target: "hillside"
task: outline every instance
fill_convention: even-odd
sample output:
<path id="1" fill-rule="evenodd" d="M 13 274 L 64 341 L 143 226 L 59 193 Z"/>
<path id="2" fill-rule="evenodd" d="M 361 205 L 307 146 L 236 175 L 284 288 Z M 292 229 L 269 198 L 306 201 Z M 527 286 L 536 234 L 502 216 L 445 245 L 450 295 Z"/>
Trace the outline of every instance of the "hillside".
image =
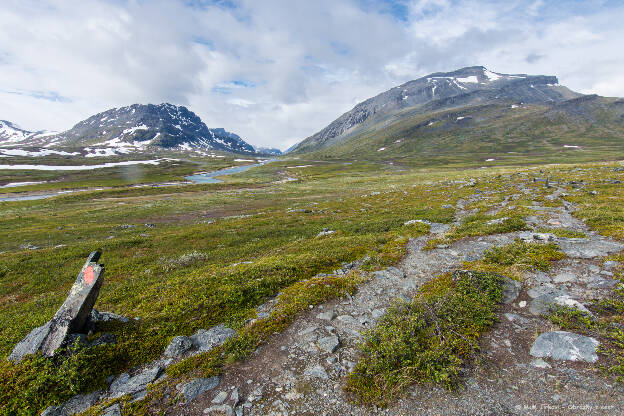
<path id="1" fill-rule="evenodd" d="M 0 120 L 0 146 L 12 146 L 36 140 L 41 140 L 46 137 L 56 134 L 57 133 L 42 131 L 34 132 L 25 130 L 11 122 L 4 120 Z"/>
<path id="2" fill-rule="evenodd" d="M 578 149 L 624 150 L 624 100 L 600 97 L 594 95 L 584 96 L 559 85 L 556 77 L 549 76 L 511 75 L 494 73 L 482 67 L 470 67 L 447 73 L 435 73 L 392 89 L 361 103 L 319 132 L 303 141 L 292 150 L 293 154 L 312 154 L 316 157 L 330 158 L 365 158 L 372 159 L 437 157 L 470 155 L 476 160 L 485 160 L 515 153 L 540 156 Z"/>
<path id="3" fill-rule="evenodd" d="M 84 149 L 83 154 L 88 157 L 101 157 L 139 153 L 165 151 L 194 152 L 206 155 L 212 154 L 216 151 L 247 154 L 257 153 L 253 146 L 244 141 L 241 137 L 222 128 L 210 128 L 194 113 L 183 106 L 165 103 L 157 105 L 149 104 L 145 105 L 137 104 L 125 107 L 111 109 L 92 116 L 78 123 L 69 130 L 55 134 L 32 133 L 18 128 L 10 122 L 3 122 L 0 132 L 0 145 L 4 146 L 53 149 L 60 148 Z"/>

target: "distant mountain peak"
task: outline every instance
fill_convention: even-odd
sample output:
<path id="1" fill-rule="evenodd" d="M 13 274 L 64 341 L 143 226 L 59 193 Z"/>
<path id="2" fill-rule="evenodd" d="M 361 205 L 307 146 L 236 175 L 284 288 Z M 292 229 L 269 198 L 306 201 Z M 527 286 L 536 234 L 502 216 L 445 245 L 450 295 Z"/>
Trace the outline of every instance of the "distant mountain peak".
<path id="1" fill-rule="evenodd" d="M 50 136 L 56 134 L 56 132 L 44 131 L 40 131 L 34 132 L 26 130 L 11 122 L 4 120 L 0 120 L 0 145 L 5 146 L 11 146 L 29 143 L 30 141 Z"/>
<path id="2" fill-rule="evenodd" d="M 64 144 L 95 146 L 106 146 L 123 153 L 150 148 L 157 148 L 187 150 L 217 150 L 241 153 L 249 153 L 254 152 L 254 148 L 237 135 L 222 128 L 208 128 L 200 118 L 186 107 L 167 103 L 160 104 L 134 104 L 129 106 L 107 110 L 90 117 L 78 123 L 71 129 L 57 136 L 58 142 Z"/>

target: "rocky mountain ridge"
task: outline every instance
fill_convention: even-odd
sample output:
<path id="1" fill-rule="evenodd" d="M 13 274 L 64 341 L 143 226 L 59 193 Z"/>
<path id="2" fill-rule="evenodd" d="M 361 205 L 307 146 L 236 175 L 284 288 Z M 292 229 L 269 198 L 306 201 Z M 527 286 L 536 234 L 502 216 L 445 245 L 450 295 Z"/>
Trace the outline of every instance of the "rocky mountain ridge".
<path id="1" fill-rule="evenodd" d="M 145 105 L 137 104 L 125 107 L 108 110 L 90 117 L 76 124 L 73 128 L 54 137 L 50 143 L 68 145 L 102 146 L 108 149 L 115 149 L 123 153 L 150 148 L 189 150 L 197 149 L 204 150 L 218 150 L 239 153 L 252 153 L 255 149 L 237 135 L 220 128 L 209 129 L 197 115 L 183 106 L 164 103 L 157 105 L 149 104 Z"/>
<path id="2" fill-rule="evenodd" d="M 59 133 L 30 132 L 22 129 L 9 122 L 0 122 L 0 145 L 54 148 L 61 147 L 84 148 L 87 157 L 120 155 L 138 152 L 163 150 L 195 152 L 204 153 L 214 151 L 221 151 L 235 153 L 261 153 L 239 136 L 222 128 L 209 128 L 196 114 L 185 107 L 166 103 L 157 105 L 151 104 L 136 104 L 119 108 L 114 108 L 94 115 L 78 123 L 69 130 Z"/>
<path id="3" fill-rule="evenodd" d="M 55 132 L 41 131 L 34 132 L 26 130 L 7 120 L 0 120 L 0 146 L 5 145 L 19 144 L 31 140 L 40 140 L 46 137 L 57 134 Z"/>
<path id="4" fill-rule="evenodd" d="M 506 103 L 518 106 L 524 104 L 554 104 L 583 96 L 560 85 L 556 76 L 517 74 L 503 74 L 493 72 L 482 66 L 473 66 L 446 73 L 438 72 L 400 85 L 362 102 L 315 134 L 305 139 L 294 148 L 292 152 L 299 153 L 312 151 L 338 143 L 366 128 L 378 122 L 386 122 L 392 117 L 401 118 L 406 110 L 410 109 L 410 115 L 431 113 L 461 107 L 498 103 Z"/>

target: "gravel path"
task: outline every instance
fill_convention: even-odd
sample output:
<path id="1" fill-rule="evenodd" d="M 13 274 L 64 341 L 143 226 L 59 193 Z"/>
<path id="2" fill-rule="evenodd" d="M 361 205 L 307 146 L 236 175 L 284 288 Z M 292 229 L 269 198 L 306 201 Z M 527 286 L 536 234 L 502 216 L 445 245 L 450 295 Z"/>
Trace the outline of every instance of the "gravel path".
<path id="1" fill-rule="evenodd" d="M 571 204 L 566 203 L 561 207 L 553 208 L 534 205 L 535 215 L 526 219 L 534 227 L 567 227 L 588 233 L 588 239 L 569 239 L 525 232 L 469 238 L 428 251 L 421 250 L 429 239 L 447 231 L 448 225 L 433 224 L 429 235 L 411 240 L 407 247 L 408 253 L 397 267 L 374 273 L 374 277 L 360 287 L 353 297 L 316 306 L 296 320 L 288 329 L 260 348 L 251 359 L 229 369 L 216 389 L 206 392 L 190 403 L 177 405 L 169 410 L 168 414 L 302 415 L 507 415 L 607 415 L 624 414 L 624 406 L 621 399 L 624 389 L 599 373 L 594 364 L 534 358 L 529 352 L 538 334 L 552 330 L 552 326 L 536 312 L 550 293 L 561 293 L 581 303 L 607 294 L 612 283 L 609 268 L 604 268 L 600 257 L 623 249 L 623 245 L 589 231 L 584 224 L 570 215 Z M 465 383 L 458 391 L 450 392 L 431 385 L 416 385 L 409 388 L 404 396 L 387 410 L 354 405 L 348 401 L 342 389 L 346 376 L 358 360 L 358 343 L 364 330 L 371 328 L 396 298 L 410 299 L 423 283 L 440 274 L 461 268 L 462 262 L 480 259 L 486 249 L 511 243 L 516 239 L 552 239 L 568 256 L 546 273 L 530 273 L 516 300 L 500 308 L 500 320 L 481 340 L 482 351 L 464 375 Z M 457 203 L 458 221 L 472 212 L 464 210 L 467 200 Z M 550 199 L 559 199 L 561 191 L 555 189 Z"/>

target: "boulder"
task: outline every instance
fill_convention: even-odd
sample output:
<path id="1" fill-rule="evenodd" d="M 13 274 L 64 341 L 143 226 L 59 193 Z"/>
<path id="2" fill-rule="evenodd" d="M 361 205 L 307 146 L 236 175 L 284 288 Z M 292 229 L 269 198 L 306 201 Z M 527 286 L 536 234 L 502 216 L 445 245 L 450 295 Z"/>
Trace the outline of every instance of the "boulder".
<path id="1" fill-rule="evenodd" d="M 121 397 L 125 395 L 134 395 L 139 394 L 146 389 L 148 385 L 157 379 L 162 373 L 162 368 L 158 366 L 153 366 L 155 367 L 145 369 L 131 377 L 127 372 L 122 374 L 114 380 L 110 387 L 108 397 L 112 399 Z"/>
<path id="2" fill-rule="evenodd" d="M 194 347 L 203 353 L 223 344 L 228 339 L 235 335 L 235 331 L 222 325 L 218 325 L 207 330 L 203 329 L 198 330 L 196 334 L 192 335 L 190 339 Z"/>
<path id="3" fill-rule="evenodd" d="M 88 394 L 80 395 L 75 396 L 60 406 L 51 406 L 45 409 L 41 414 L 41 416 L 67 416 L 81 413 L 85 411 L 95 404 L 100 397 L 102 393 L 99 391 Z"/>
<path id="4" fill-rule="evenodd" d="M 177 357 L 183 354 L 189 350 L 193 345 L 191 339 L 185 336 L 175 336 L 171 341 L 167 347 L 164 353 L 165 357 L 173 358 Z"/>
<path id="5" fill-rule="evenodd" d="M 564 331 L 554 331 L 550 332 L 542 333 L 535 341 L 532 346 L 530 352 L 531 355 L 538 358 L 551 358 L 557 360 L 582 361 L 594 363 L 598 360 L 598 356 L 596 352 L 599 343 L 596 339 Z"/>
<path id="6" fill-rule="evenodd" d="M 51 320 L 42 326 L 34 329 L 23 340 L 18 343 L 9 357 L 12 361 L 19 362 L 24 356 L 40 352 L 45 356 L 50 357 L 60 348 L 67 346 L 71 334 L 82 332 L 98 297 L 100 288 L 103 282 L 104 267 L 96 263 L 102 254 L 98 251 L 94 251 L 89 256 L 73 285 L 68 296 L 63 304 Z"/>
<path id="7" fill-rule="evenodd" d="M 208 378 L 202 378 L 196 379 L 184 384 L 180 385 L 178 389 L 183 396 L 186 402 L 190 402 L 203 393 L 210 390 L 216 388 L 220 381 L 220 377 L 212 377 Z"/>

